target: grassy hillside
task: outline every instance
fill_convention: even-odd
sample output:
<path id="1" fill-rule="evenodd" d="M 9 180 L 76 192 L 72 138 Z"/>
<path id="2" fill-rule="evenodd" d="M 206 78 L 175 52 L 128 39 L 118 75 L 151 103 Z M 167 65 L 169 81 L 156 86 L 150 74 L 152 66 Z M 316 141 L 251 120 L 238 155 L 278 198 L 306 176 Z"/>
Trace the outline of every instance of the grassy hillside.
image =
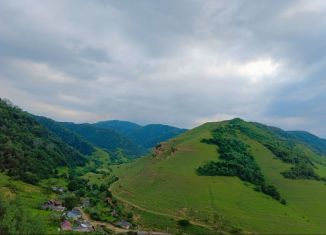
<path id="1" fill-rule="evenodd" d="M 14 180 L 6 175 L 0 173 L 0 206 L 1 210 L 0 217 L 0 234 L 58 234 L 58 223 L 55 221 L 56 213 L 49 211 L 41 210 L 40 208 L 42 204 L 50 198 L 56 197 L 57 196 L 37 186 L 28 184 L 18 180 Z"/>
<path id="2" fill-rule="evenodd" d="M 8 102 L 0 99 L 0 169 L 10 176 L 32 183 L 36 183 L 39 179 L 46 178 L 52 175 L 55 168 L 59 166 L 76 166 L 84 163 L 85 159 L 82 154 L 51 134 L 47 129 L 38 123 L 27 113 L 14 106 Z"/>
<path id="3" fill-rule="evenodd" d="M 323 180 L 318 179 L 294 179 L 286 178 L 280 173 L 289 171 L 296 163 L 285 160 L 271 151 L 268 140 L 277 140 L 276 143 L 285 148 L 285 156 L 296 159 L 300 162 L 307 157 L 313 168 L 314 173 L 322 178 L 326 173 L 325 159 L 298 142 L 291 142 L 272 133 L 267 129 L 253 123 L 242 123 L 241 127 L 248 128 L 259 137 L 264 136 L 265 143 L 257 138 L 240 130 L 236 130 L 235 137 L 249 146 L 250 152 L 263 175 L 267 184 L 274 185 L 280 194 L 286 201 L 286 205 L 261 192 L 254 190 L 256 186 L 235 176 L 201 176 L 196 172 L 199 167 L 210 161 L 220 161 L 216 145 L 202 142 L 203 139 L 212 139 L 213 131 L 222 126 L 228 125 L 228 122 L 208 123 L 187 132 L 159 146 L 151 156 L 114 168 L 114 172 L 121 179 L 112 186 L 113 193 L 117 198 L 140 208 L 147 213 L 152 213 L 151 219 L 138 215 L 145 225 L 163 228 L 159 221 L 153 224 L 153 218 L 159 215 L 168 218 L 187 218 L 194 224 L 205 224 L 215 231 L 234 231 L 281 234 L 325 233 L 326 218 L 322 215 L 326 209 L 324 201 L 326 194 L 326 186 Z M 303 155 L 297 158 L 298 151 Z"/>

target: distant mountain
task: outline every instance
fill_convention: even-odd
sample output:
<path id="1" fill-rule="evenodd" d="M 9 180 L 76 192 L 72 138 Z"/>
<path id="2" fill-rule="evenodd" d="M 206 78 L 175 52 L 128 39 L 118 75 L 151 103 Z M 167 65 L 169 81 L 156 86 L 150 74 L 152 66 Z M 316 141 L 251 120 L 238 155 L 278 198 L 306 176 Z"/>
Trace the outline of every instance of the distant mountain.
<path id="1" fill-rule="evenodd" d="M 135 141 L 137 143 L 145 147 L 146 148 L 150 148 L 154 147 L 161 142 L 168 140 L 180 134 L 184 133 L 187 129 L 182 129 L 166 125 L 158 124 L 149 124 L 151 125 L 147 125 L 128 134 L 128 137 Z"/>
<path id="2" fill-rule="evenodd" d="M 44 126 L 55 135 L 63 141 L 72 147 L 76 149 L 81 153 L 87 155 L 91 155 L 95 150 L 94 146 L 90 143 L 84 138 L 72 131 L 67 128 L 64 127 L 61 123 L 45 117 L 38 116 L 34 116 L 35 120 L 37 120 L 40 124 Z"/>
<path id="3" fill-rule="evenodd" d="M 119 133 L 124 135 L 128 135 L 133 132 L 141 128 L 142 128 L 142 126 L 135 123 L 130 122 L 126 121 L 114 120 L 110 120 L 112 121 L 103 121 L 95 123 L 94 125 L 98 127 L 103 128 L 112 129 Z"/>
<path id="4" fill-rule="evenodd" d="M 119 133 L 112 129 L 96 127 L 98 126 L 91 124 L 78 124 L 66 122 L 62 122 L 61 125 L 70 130 L 80 135 L 86 139 L 93 144 L 108 151 L 113 154 L 121 154 L 129 158 L 133 158 L 138 157 L 147 153 L 146 149 L 139 145 L 138 145 L 131 140 Z"/>
<path id="5" fill-rule="evenodd" d="M 297 142 L 304 144 L 311 149 L 318 153 L 326 155 L 326 140 L 305 131 L 285 131 L 279 128 L 265 125 L 258 123 L 253 123 L 258 127 L 263 128 L 267 130 L 271 133 L 281 138 L 288 140 L 288 141 Z"/>
<path id="6" fill-rule="evenodd" d="M 34 183 L 41 179 L 50 177 L 58 166 L 74 166 L 83 164 L 86 160 L 84 156 L 76 150 L 68 145 L 58 138 L 36 121 L 34 119 L 31 115 L 14 106 L 10 102 L 0 99 L 0 169 L 10 176 L 27 182 Z"/>
<path id="7" fill-rule="evenodd" d="M 288 133 L 292 134 L 294 136 L 299 140 L 305 144 L 311 147 L 318 152 L 326 155 L 326 140 L 322 138 L 320 138 L 308 132 L 302 131 L 289 131 Z"/>
<path id="8" fill-rule="evenodd" d="M 159 142 L 165 141 L 178 135 L 186 131 L 186 129 L 182 129 L 166 125 L 158 124 L 152 124 L 144 126 L 139 125 L 131 122 L 114 120 L 112 121 L 104 121 L 93 124 L 96 126 L 108 129 L 112 129 L 121 134 L 125 136 L 133 141 L 137 144 L 147 149 L 155 147 Z"/>

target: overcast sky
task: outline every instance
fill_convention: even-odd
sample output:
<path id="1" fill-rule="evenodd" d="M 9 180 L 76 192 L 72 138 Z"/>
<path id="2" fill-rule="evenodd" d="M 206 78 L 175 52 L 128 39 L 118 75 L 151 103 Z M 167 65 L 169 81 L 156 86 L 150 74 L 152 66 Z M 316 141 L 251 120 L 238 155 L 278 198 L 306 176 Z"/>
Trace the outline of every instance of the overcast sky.
<path id="1" fill-rule="evenodd" d="M 326 0 L 299 1 L 273 0 L 269 1 L 191 0 L 129 0 L 103 1 L 63 0 L 42 1 L 22 0 L 0 0 L 0 97 L 9 99 L 22 108 L 34 114 L 43 115 L 59 120 L 81 122 L 92 122 L 111 119 L 130 120 L 141 124 L 161 123 L 190 128 L 208 121 L 217 121 L 236 117 L 278 126 L 287 129 L 304 129 L 326 138 Z"/>

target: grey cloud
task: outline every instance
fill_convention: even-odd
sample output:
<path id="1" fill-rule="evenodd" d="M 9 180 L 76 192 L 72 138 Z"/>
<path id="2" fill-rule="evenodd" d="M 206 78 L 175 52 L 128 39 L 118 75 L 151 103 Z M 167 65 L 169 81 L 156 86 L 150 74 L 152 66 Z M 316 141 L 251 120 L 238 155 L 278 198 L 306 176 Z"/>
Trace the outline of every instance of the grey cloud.
<path id="1" fill-rule="evenodd" d="M 0 4 L 0 92 L 28 111 L 70 121 L 94 121 L 105 118 L 125 119 L 142 123 L 160 122 L 185 127 L 191 127 L 201 122 L 237 116 L 251 120 L 260 121 L 290 129 L 306 129 L 326 137 L 326 129 L 322 126 L 325 119 L 325 64 L 326 4 L 313 8 L 315 2 L 293 1 L 199 1 L 195 0 L 179 1 L 168 0 L 150 1 L 141 0 L 101 1 L 42 1 L 24 0 L 17 2 L 4 0 Z"/>

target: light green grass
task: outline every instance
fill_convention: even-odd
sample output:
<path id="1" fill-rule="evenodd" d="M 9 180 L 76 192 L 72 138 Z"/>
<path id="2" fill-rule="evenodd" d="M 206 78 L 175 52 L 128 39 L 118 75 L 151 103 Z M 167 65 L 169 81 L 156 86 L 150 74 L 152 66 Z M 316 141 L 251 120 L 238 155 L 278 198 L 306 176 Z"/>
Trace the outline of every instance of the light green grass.
<path id="1" fill-rule="evenodd" d="M 55 198 L 56 195 L 45 191 L 40 187 L 24 183 L 20 181 L 13 180 L 9 177 L 1 173 L 0 174 L 0 193 L 1 195 L 9 198 L 18 197 L 23 201 L 23 205 L 25 209 L 29 212 L 31 217 L 35 217 L 42 222 L 48 234 L 58 234 L 58 225 L 51 220 L 51 215 L 55 212 L 45 211 L 40 209 L 41 205 L 46 201 L 51 198 Z"/>
<path id="2" fill-rule="evenodd" d="M 315 181 L 285 179 L 279 174 L 290 167 L 274 157 L 268 150 L 258 143 L 247 140 L 253 147 L 252 151 L 268 182 L 275 185 L 289 204 L 285 206 L 277 201 L 261 193 L 257 192 L 236 177 L 204 176 L 197 176 L 195 169 L 207 161 L 218 159 L 217 151 L 215 146 L 201 143 L 202 139 L 210 136 L 210 131 L 222 124 L 209 123 L 192 130 L 171 141 L 164 147 L 175 146 L 177 149 L 176 153 L 166 155 L 162 154 L 157 157 L 147 157 L 132 163 L 114 167 L 114 171 L 121 179 L 112 186 L 113 193 L 133 203 L 146 209 L 181 217 L 218 227 L 222 224 L 229 228 L 230 223 L 233 227 L 240 228 L 247 232 L 270 233 L 326 233 L 324 211 L 326 211 L 326 205 L 324 201 L 326 197 L 326 187 L 323 183 Z"/>

